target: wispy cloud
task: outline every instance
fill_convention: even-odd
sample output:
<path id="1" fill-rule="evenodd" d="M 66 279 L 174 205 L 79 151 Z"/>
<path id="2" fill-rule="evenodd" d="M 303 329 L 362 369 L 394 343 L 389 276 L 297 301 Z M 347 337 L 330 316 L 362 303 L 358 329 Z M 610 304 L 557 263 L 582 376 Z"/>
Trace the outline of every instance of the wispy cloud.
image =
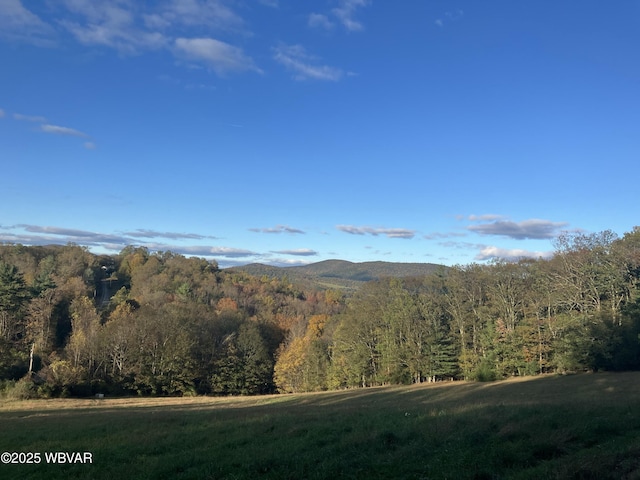
<path id="1" fill-rule="evenodd" d="M 363 24 L 354 18 L 355 13 L 359 8 L 369 5 L 369 0 L 340 0 L 338 7 L 331 10 L 333 14 L 348 31 L 362 31 L 364 28 Z"/>
<path id="2" fill-rule="evenodd" d="M 136 54 L 145 49 L 158 49 L 167 45 L 168 39 L 162 34 L 155 32 L 145 32 L 133 29 L 129 30 L 119 28 L 112 26 L 88 25 L 87 26 L 72 22 L 66 21 L 60 22 L 73 34 L 80 43 L 87 45 L 100 45 L 110 47 L 115 49 L 122 53 Z"/>
<path id="3" fill-rule="evenodd" d="M 203 235 L 194 233 L 161 232 L 159 231 L 144 229 L 139 229 L 132 231 L 124 232 L 124 235 L 135 238 L 157 238 L 180 239 L 197 239 L 197 240 L 209 238 L 212 239 L 217 237 Z"/>
<path id="4" fill-rule="evenodd" d="M 248 56 L 240 48 L 212 38 L 177 38 L 175 41 L 175 49 L 178 55 L 192 61 L 202 63 L 219 75 L 224 75 L 231 72 L 256 71 L 254 72 L 263 73 L 254 63 L 254 61 Z"/>
<path id="5" fill-rule="evenodd" d="M 95 2 L 91 0 L 64 0 L 62 3 L 75 18 L 74 20 L 67 19 L 59 20 L 59 24 L 69 31 L 80 43 L 87 45 L 100 45 L 114 48 L 122 53 L 135 54 L 142 50 L 162 48 L 168 43 L 168 39 L 162 33 L 143 30 L 136 25 L 134 10 L 121 2 L 104 0 L 100 2 Z"/>
<path id="6" fill-rule="evenodd" d="M 313 28 L 321 28 L 326 30 L 330 30 L 335 27 L 335 23 L 331 21 L 327 15 L 323 14 L 315 13 L 311 13 L 308 17 L 308 25 Z"/>
<path id="7" fill-rule="evenodd" d="M 207 257 L 238 258 L 262 257 L 260 253 L 245 249 L 225 246 L 197 245 L 187 245 L 139 241 L 144 238 L 148 239 L 161 237 L 176 240 L 198 240 L 212 237 L 189 233 L 187 234 L 167 232 L 158 232 L 151 230 L 140 229 L 122 234 L 108 234 L 84 230 L 52 226 L 43 226 L 23 224 L 22 225 L 0 226 L 0 242 L 19 243 L 29 245 L 41 245 L 73 243 L 89 247 L 99 248 L 111 251 L 119 251 L 129 245 L 136 245 L 143 246 L 153 251 L 170 251 L 181 254 Z"/>
<path id="8" fill-rule="evenodd" d="M 66 30 L 79 44 L 90 46 L 100 46 L 114 49 L 125 55 L 137 55 L 150 50 L 168 50 L 178 58 L 203 64 L 218 74 L 224 74 L 251 71 L 262 72 L 240 47 L 210 37 L 211 32 L 233 34 L 238 34 L 245 38 L 250 37 L 252 33 L 247 31 L 244 21 L 225 0 L 166 0 L 162 2 L 135 2 L 128 0 L 63 0 L 48 3 L 48 24 L 22 5 L 21 0 L 0 0 L 0 38 L 33 43 L 39 33 L 50 42 Z M 278 3 L 273 0 L 265 0 L 265 4 L 275 7 Z M 192 37 L 185 37 L 185 31 L 189 31 Z"/>
<path id="9" fill-rule="evenodd" d="M 455 10 L 447 11 L 441 17 L 436 19 L 434 22 L 438 27 L 443 28 L 446 22 L 454 22 L 460 20 L 464 15 L 464 11 L 460 9 Z"/>
<path id="10" fill-rule="evenodd" d="M 313 256 L 318 255 L 318 252 L 314 250 L 308 249 L 292 249 L 290 250 L 271 251 L 273 253 L 281 254 L 285 255 L 302 256 Z"/>
<path id="11" fill-rule="evenodd" d="M 277 0 L 259 0 L 259 3 L 265 6 L 272 8 L 278 8 L 279 6 L 279 1 Z"/>
<path id="12" fill-rule="evenodd" d="M 5 114 L 4 110 L 0 109 L 0 118 L 2 118 L 6 115 Z"/>
<path id="13" fill-rule="evenodd" d="M 276 225 L 275 227 L 267 228 L 250 228 L 249 231 L 260 233 L 264 233 L 277 234 L 281 233 L 298 234 L 305 234 L 306 232 L 296 228 L 290 227 L 286 225 Z"/>
<path id="14" fill-rule="evenodd" d="M 96 233 L 88 231 L 82 230 L 65 228 L 61 227 L 47 226 L 40 226 L 24 224 L 18 225 L 17 226 L 22 228 L 26 231 L 30 232 L 69 236 L 80 237 L 92 237 L 96 235 Z"/>
<path id="15" fill-rule="evenodd" d="M 19 41 L 41 46 L 53 46 L 51 38 L 54 32 L 52 27 L 31 11 L 26 8 L 20 0 L 0 0 L 0 37 L 15 41 Z"/>
<path id="16" fill-rule="evenodd" d="M 218 0 L 170 0 L 163 5 L 160 10 L 154 13 L 147 13 L 143 15 L 144 23 L 150 27 L 164 29 L 176 25 L 182 25 L 192 27 L 205 27 L 209 31 L 228 31 L 240 29 L 244 23 L 243 19 L 222 1 Z"/>
<path id="17" fill-rule="evenodd" d="M 504 219 L 505 217 L 504 215 L 494 214 L 489 214 L 477 215 L 471 214 L 466 218 L 470 221 L 491 221 Z M 460 217 L 460 219 L 464 218 L 465 217 Z"/>
<path id="18" fill-rule="evenodd" d="M 523 258 L 532 258 L 536 259 L 541 258 L 547 259 L 553 257 L 553 251 L 548 251 L 544 252 L 540 251 L 531 251 L 519 249 L 505 249 L 494 246 L 486 246 L 476 255 L 475 259 L 481 261 L 495 259 L 501 259 L 509 261 L 516 261 Z"/>
<path id="19" fill-rule="evenodd" d="M 250 257 L 259 255 L 257 253 L 249 250 L 223 246 L 222 247 L 214 246 L 171 246 L 167 245 L 167 250 L 188 255 L 193 255 L 211 257 L 240 258 Z"/>
<path id="20" fill-rule="evenodd" d="M 338 6 L 334 8 L 327 14 L 314 12 L 309 14 L 307 22 L 309 27 L 327 30 L 331 30 L 336 26 L 336 22 L 343 26 L 348 32 L 356 32 L 364 30 L 364 25 L 359 21 L 355 19 L 355 15 L 358 9 L 366 6 L 371 2 L 368 0 L 338 0 Z"/>
<path id="21" fill-rule="evenodd" d="M 72 243 L 76 243 L 89 246 L 100 246 L 104 244 L 118 244 L 123 246 L 131 242 L 131 239 L 120 235 L 106 234 L 82 230 L 51 226 L 23 225 L 17 225 L 13 227 L 6 227 L 5 229 L 18 229 L 37 235 L 13 234 L 8 234 L 0 235 L 0 240 L 20 243 L 40 245 L 49 244 Z"/>
<path id="22" fill-rule="evenodd" d="M 456 232 L 448 232 L 446 233 L 434 232 L 432 233 L 423 235 L 423 238 L 429 240 L 435 240 L 456 237 L 464 237 L 468 235 L 466 233 Z"/>
<path id="23" fill-rule="evenodd" d="M 477 250 L 486 247 L 486 245 L 469 242 L 461 242 L 450 240 L 451 241 L 438 242 L 438 245 L 449 249 L 464 250 Z"/>
<path id="24" fill-rule="evenodd" d="M 453 21 L 459 20 L 460 19 L 464 16 L 464 12 L 463 10 L 458 8 L 458 9 L 453 10 L 445 12 L 445 16 L 449 19 Z"/>
<path id="25" fill-rule="evenodd" d="M 293 73 L 296 80 L 306 80 L 311 79 L 315 80 L 336 81 L 340 80 L 343 75 L 342 70 L 337 68 L 326 65 L 319 65 L 317 57 L 307 53 L 303 46 L 299 45 L 285 45 L 283 44 L 273 49 L 275 60 Z"/>
<path id="26" fill-rule="evenodd" d="M 47 121 L 46 117 L 41 116 L 25 115 L 17 113 L 13 113 L 13 118 L 16 120 L 22 121 L 26 121 L 40 123 L 46 123 Z"/>
<path id="27" fill-rule="evenodd" d="M 268 265 L 280 267 L 288 267 L 305 266 L 312 262 L 305 260 L 300 259 L 280 258 L 270 258 L 262 262 Z"/>
<path id="28" fill-rule="evenodd" d="M 54 125 L 49 124 L 41 125 L 40 130 L 44 132 L 59 135 L 63 135 L 74 136 L 78 137 L 89 138 L 89 135 L 85 133 L 78 130 L 72 128 Z"/>
<path id="29" fill-rule="evenodd" d="M 504 221 L 496 221 L 492 223 L 468 226 L 467 229 L 481 235 L 488 235 L 503 236 L 519 240 L 526 239 L 549 239 L 557 236 L 562 228 L 568 225 L 566 222 L 554 222 L 547 220 L 535 219 L 531 219 L 520 222 Z"/>
<path id="30" fill-rule="evenodd" d="M 367 226 L 337 225 L 335 228 L 343 232 L 355 235 L 370 235 L 375 236 L 382 235 L 391 238 L 397 238 L 410 239 L 414 237 L 416 233 L 415 230 L 396 228 L 376 228 Z"/>
<path id="31" fill-rule="evenodd" d="M 13 113 L 12 118 L 17 121 L 40 123 L 39 127 L 39 131 L 46 133 L 57 135 L 77 137 L 87 139 L 89 140 L 83 143 L 83 145 L 86 149 L 92 150 L 97 148 L 95 142 L 91 140 L 91 136 L 84 132 L 73 128 L 47 123 L 47 119 L 43 116 L 39 115 L 28 115 L 17 113 Z M 0 117 L 5 115 L 4 111 L 0 111 L 3 113 Z"/>
<path id="32" fill-rule="evenodd" d="M 81 43 L 89 45 L 101 45 L 113 48 L 122 53 L 136 54 L 144 50 L 174 47 L 176 39 L 171 35 L 185 27 L 201 32 L 241 30 L 244 22 L 241 17 L 220 0 L 171 0 L 154 5 L 141 6 L 137 4 L 115 0 L 105 0 L 98 2 L 91 0 L 64 0 L 64 6 L 77 17 L 74 21 L 64 19 L 59 22 Z"/>

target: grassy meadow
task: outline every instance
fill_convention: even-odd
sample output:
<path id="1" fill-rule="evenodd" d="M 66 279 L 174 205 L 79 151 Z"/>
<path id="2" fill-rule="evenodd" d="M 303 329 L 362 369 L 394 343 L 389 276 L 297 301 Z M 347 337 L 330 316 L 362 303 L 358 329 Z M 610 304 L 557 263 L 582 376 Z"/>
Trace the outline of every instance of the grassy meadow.
<path id="1" fill-rule="evenodd" d="M 39 465 L 0 464 L 0 479 L 322 479 L 326 478 L 365 479 L 399 478 L 406 479 L 640 479 L 640 373 L 600 373 L 593 374 L 523 378 L 491 383 L 445 383 L 304 394 L 240 397 L 60 399 L 0 403 L 0 452 L 42 452 L 43 458 Z M 93 464 L 46 464 L 43 452 L 92 452 Z"/>

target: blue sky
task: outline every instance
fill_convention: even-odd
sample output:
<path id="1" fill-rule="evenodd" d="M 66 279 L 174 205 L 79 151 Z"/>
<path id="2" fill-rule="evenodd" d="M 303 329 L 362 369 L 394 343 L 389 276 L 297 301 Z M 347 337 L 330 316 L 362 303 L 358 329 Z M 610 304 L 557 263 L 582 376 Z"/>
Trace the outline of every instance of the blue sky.
<path id="1" fill-rule="evenodd" d="M 222 267 L 254 262 L 291 266 L 334 258 L 359 262 L 372 260 L 461 264 L 524 256 L 548 256 L 553 250 L 553 239 L 562 231 L 590 233 L 610 229 L 621 235 L 639 224 L 637 183 L 640 173 L 640 2 L 514 1 L 252 0 L 0 0 L 0 242 L 29 244 L 78 243 L 97 253 L 117 253 L 127 244 L 214 258 Z"/>

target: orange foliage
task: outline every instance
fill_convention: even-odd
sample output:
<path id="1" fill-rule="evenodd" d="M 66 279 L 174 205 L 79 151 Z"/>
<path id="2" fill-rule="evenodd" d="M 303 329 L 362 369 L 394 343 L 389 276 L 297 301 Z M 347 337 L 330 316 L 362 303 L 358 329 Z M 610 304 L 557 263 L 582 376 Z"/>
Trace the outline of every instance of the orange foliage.
<path id="1" fill-rule="evenodd" d="M 232 299 L 228 297 L 224 297 L 218 301 L 215 309 L 219 312 L 228 311 L 232 311 L 234 312 L 238 310 L 237 302 Z"/>

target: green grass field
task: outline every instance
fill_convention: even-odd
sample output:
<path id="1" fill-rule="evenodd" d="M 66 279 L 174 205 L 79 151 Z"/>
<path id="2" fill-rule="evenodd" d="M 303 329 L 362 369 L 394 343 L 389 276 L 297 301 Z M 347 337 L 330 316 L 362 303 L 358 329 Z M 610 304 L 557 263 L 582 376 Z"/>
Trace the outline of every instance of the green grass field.
<path id="1" fill-rule="evenodd" d="M 427 479 L 640 479 L 640 373 L 598 374 L 539 377 L 489 383 L 444 383 L 433 385 L 376 388 L 311 394 L 213 398 L 139 398 L 91 400 L 67 399 L 0 403 L 0 452 L 41 452 L 40 464 L 0 464 L 1 479 L 262 479 L 386 478 Z M 92 464 L 47 464 L 44 452 L 91 452 Z"/>

